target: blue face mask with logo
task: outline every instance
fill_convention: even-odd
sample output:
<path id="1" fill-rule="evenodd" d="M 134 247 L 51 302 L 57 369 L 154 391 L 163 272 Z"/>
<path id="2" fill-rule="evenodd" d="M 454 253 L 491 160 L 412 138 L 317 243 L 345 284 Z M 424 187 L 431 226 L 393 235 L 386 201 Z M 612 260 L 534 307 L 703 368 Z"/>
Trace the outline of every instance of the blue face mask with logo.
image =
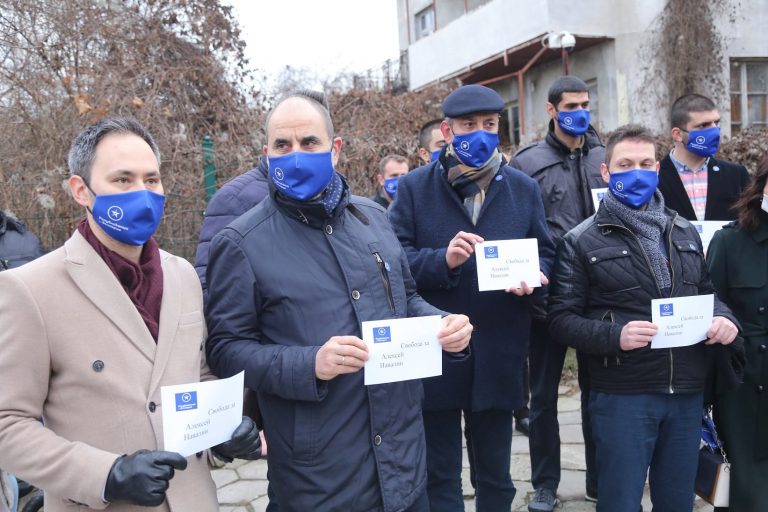
<path id="1" fill-rule="evenodd" d="M 573 136 L 580 136 L 587 132 L 590 122 L 590 110 L 579 109 L 578 110 L 566 111 L 559 111 L 557 121 L 561 129 L 567 134 Z"/>
<path id="2" fill-rule="evenodd" d="M 658 184 L 658 175 L 656 170 L 640 169 L 634 169 L 632 170 L 616 173 L 611 173 L 609 181 L 609 190 L 619 201 L 628 206 L 637 209 L 645 205 L 649 202 L 657 188 Z"/>
<path id="3" fill-rule="evenodd" d="M 383 187 L 387 194 L 393 200 L 396 194 L 400 177 L 394 177 L 392 178 L 385 179 Z"/>
<path id="4" fill-rule="evenodd" d="M 116 240 L 125 244 L 136 246 L 144 245 L 156 231 L 162 218 L 165 196 L 148 190 L 140 190 L 115 194 L 97 195 L 91 190 L 95 198 L 91 212 L 95 221 L 107 235 Z"/>
<path id="5" fill-rule="evenodd" d="M 438 160 L 440 154 L 442 150 L 442 148 L 436 150 L 431 153 L 431 160 L 429 161 L 434 161 Z"/>
<path id="6" fill-rule="evenodd" d="M 702 157 L 710 157 L 715 155 L 719 148 L 720 138 L 720 126 L 716 126 L 698 130 L 692 130 L 688 132 L 689 138 L 688 143 L 684 146 L 690 152 Z"/>
<path id="7" fill-rule="evenodd" d="M 479 168 L 489 160 L 498 146 L 499 142 L 499 137 L 497 133 L 493 133 L 483 130 L 478 130 L 465 134 L 455 135 L 452 144 L 455 154 L 461 162 L 470 167 Z"/>
<path id="8" fill-rule="evenodd" d="M 295 200 L 304 202 L 315 198 L 327 187 L 334 175 L 334 170 L 332 158 L 332 152 L 301 152 L 297 151 L 280 156 L 270 156 L 268 160 L 270 177 L 277 190 L 286 196 Z"/>

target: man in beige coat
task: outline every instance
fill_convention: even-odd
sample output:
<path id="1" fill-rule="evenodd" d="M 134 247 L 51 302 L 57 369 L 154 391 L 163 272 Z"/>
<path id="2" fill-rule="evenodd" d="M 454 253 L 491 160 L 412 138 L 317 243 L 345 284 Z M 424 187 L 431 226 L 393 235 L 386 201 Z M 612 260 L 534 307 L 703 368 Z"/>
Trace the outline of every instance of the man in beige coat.
<path id="1" fill-rule="evenodd" d="M 159 168 L 159 152 L 152 138 L 141 125 L 130 119 L 105 119 L 87 129 L 74 140 L 69 157 L 69 186 L 75 201 L 87 209 L 87 216 L 64 246 L 23 267 L 0 273 L 0 467 L 45 490 L 45 512 L 97 510 L 106 509 L 115 512 L 141 511 L 202 512 L 218 510 L 216 490 L 209 471 L 209 457 L 202 452 L 188 458 L 163 450 L 161 386 L 189 383 L 213 378 L 204 359 L 205 332 L 200 284 L 191 264 L 159 249 L 152 236 L 162 216 L 164 197 Z M 260 448 L 256 426 L 246 417 L 228 442 L 212 449 L 222 459 L 258 458 Z"/>

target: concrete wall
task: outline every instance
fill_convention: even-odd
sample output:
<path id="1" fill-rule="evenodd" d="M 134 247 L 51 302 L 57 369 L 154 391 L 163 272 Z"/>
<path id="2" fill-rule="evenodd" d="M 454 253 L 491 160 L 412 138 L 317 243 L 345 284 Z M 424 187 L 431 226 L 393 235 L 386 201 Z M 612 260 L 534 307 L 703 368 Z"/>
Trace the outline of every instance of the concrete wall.
<path id="1" fill-rule="evenodd" d="M 599 104 L 599 127 L 606 132 L 628 122 L 639 122 L 656 131 L 667 131 L 669 105 L 659 105 L 647 91 L 643 90 L 647 55 L 642 50 L 667 0 L 560 0 L 491 0 L 442 26 L 439 22 L 435 33 L 409 45 L 403 35 L 406 20 L 401 16 L 401 49 L 408 49 L 411 88 L 415 89 L 442 78 L 457 74 L 471 65 L 544 33 L 566 30 L 578 36 L 596 36 L 612 38 L 609 42 L 570 55 L 570 73 L 586 80 L 597 79 Z M 741 0 L 736 11 L 720 13 L 717 24 L 724 37 L 722 73 L 728 83 L 730 58 L 768 58 L 768 0 Z M 548 120 L 544 108 L 548 86 L 562 72 L 560 61 L 533 67 L 525 76 L 525 91 L 526 139 L 544 131 Z M 517 100 L 517 80 L 511 79 L 493 85 L 507 101 Z M 715 99 L 721 107 L 723 133 L 730 135 L 730 101 L 726 97 Z M 457 0 L 436 0 L 437 17 L 456 7 Z M 408 0 L 411 7 L 411 25 L 418 6 L 431 4 L 431 0 Z M 662 91 L 665 86 L 661 75 L 658 79 L 658 86 Z M 398 8 L 404 7 L 407 0 L 398 0 Z M 462 11 L 464 1 L 458 0 Z"/>

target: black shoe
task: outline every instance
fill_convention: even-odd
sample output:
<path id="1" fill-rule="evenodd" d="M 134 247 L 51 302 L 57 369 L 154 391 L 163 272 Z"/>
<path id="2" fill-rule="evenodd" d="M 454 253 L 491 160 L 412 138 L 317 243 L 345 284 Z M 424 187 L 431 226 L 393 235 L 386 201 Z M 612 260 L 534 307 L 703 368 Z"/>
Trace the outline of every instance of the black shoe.
<path id="1" fill-rule="evenodd" d="M 515 421 L 515 429 L 519 432 L 526 436 L 530 435 L 529 434 L 529 418 L 525 417 Z"/>

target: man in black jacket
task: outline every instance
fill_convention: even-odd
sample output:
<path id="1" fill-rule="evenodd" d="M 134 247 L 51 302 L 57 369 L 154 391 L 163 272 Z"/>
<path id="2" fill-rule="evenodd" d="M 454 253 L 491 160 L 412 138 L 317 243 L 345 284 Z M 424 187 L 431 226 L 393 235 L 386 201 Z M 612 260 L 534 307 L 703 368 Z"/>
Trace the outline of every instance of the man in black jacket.
<path id="1" fill-rule="evenodd" d="M 551 118 L 546 138 L 521 149 L 509 164 L 537 180 L 541 191 L 549 229 L 556 244 L 566 233 L 594 212 L 591 189 L 606 187 L 599 170 L 605 155 L 604 147 L 589 120 L 589 95 L 586 83 L 574 76 L 563 76 L 553 82 L 548 93 L 547 113 Z M 548 333 L 545 308 L 546 297 L 542 295 L 534 313 L 529 350 L 530 384 L 529 446 L 531 459 L 531 481 L 536 492 L 528 507 L 531 512 L 551 512 L 557 504 L 556 493 L 561 477 L 559 426 L 557 416 L 558 390 L 567 347 L 552 340 Z M 585 444 L 586 474 L 586 497 L 593 502 L 597 497 L 597 479 L 594 461 L 594 448 L 588 411 L 588 376 L 585 365 L 579 364 L 579 382 L 582 394 L 582 427 Z"/>
<path id="2" fill-rule="evenodd" d="M 674 147 L 662 161 L 659 178 L 659 189 L 667 206 L 689 220 L 736 220 L 737 214 L 732 208 L 750 178 L 745 166 L 713 158 L 720 143 L 720 114 L 714 103 L 709 98 L 696 94 L 685 94 L 673 103 L 671 111 L 671 135 L 674 141 Z"/>
<path id="3" fill-rule="evenodd" d="M 659 169 L 652 135 L 643 127 L 629 125 L 617 129 L 607 141 L 606 162 L 600 169 L 609 189 L 596 214 L 566 234 L 559 246 L 549 298 L 550 332 L 555 339 L 585 353 L 591 380 L 590 412 L 597 457 L 599 496 L 597 511 L 634 511 L 639 509 L 647 473 L 649 477 L 654 510 L 692 511 L 693 486 L 696 473 L 707 356 L 715 344 L 729 345 L 739 332 L 730 310 L 714 296 L 714 317 L 705 341 L 686 347 L 653 349 L 650 342 L 659 329 L 650 321 L 652 299 L 714 294 L 697 232 L 690 223 L 666 207 L 657 187 Z"/>

